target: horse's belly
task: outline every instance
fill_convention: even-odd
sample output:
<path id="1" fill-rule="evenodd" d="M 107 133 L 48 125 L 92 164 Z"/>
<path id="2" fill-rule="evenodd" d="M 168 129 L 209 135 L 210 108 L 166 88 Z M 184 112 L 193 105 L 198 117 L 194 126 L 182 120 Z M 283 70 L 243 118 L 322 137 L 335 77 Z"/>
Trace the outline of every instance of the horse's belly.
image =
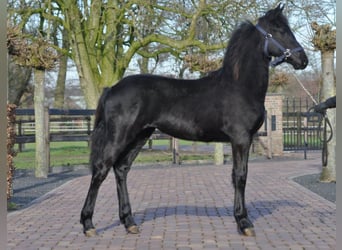
<path id="1" fill-rule="evenodd" d="M 213 124 L 209 125 L 196 123 L 190 121 L 186 121 L 178 119 L 175 119 L 171 122 L 163 122 L 159 123 L 156 127 L 161 131 L 174 137 L 187 140 L 194 141 L 213 142 L 211 141 L 224 142 L 228 142 L 229 138 L 226 134 L 222 132 L 220 126 L 213 126 Z"/>

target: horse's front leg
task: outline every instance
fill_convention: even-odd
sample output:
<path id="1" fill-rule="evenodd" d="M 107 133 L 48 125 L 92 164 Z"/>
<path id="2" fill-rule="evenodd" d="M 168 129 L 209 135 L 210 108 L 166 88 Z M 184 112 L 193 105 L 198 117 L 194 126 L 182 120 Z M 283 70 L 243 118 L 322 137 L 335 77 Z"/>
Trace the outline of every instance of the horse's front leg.
<path id="1" fill-rule="evenodd" d="M 248 217 L 247 210 L 245 206 L 245 190 L 247 178 L 248 168 L 248 161 L 249 151 L 251 143 L 249 139 L 248 141 L 244 142 L 236 143 L 232 143 L 233 163 L 232 179 L 235 191 L 234 206 L 234 216 L 236 220 L 238 229 L 239 232 L 247 236 L 255 236 L 254 226 Z"/>

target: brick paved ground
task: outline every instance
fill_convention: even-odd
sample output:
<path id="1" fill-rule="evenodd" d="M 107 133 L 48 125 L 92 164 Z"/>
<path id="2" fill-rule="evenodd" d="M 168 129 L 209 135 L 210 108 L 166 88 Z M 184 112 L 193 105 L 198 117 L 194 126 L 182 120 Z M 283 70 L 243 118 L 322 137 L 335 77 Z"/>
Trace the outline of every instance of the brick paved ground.
<path id="1" fill-rule="evenodd" d="M 238 234 L 233 216 L 233 189 L 230 181 L 231 165 L 219 166 L 194 166 L 143 168 L 133 168 L 128 177 L 130 197 L 136 221 L 140 225 L 141 233 L 137 235 L 128 235 L 119 223 L 114 175 L 110 174 L 101 187 L 95 211 L 94 222 L 99 234 L 96 238 L 86 238 L 79 223 L 79 215 L 89 184 L 90 176 L 80 177 L 68 182 L 39 199 L 28 208 L 8 214 L 8 249 L 137 249 L 141 250 L 148 249 L 177 249 L 181 250 L 200 249 L 336 249 L 336 205 L 313 193 L 291 180 L 291 177 L 319 172 L 320 164 L 319 158 L 310 160 L 260 161 L 250 162 L 246 199 L 247 208 L 256 229 L 256 237 L 245 237 Z"/>

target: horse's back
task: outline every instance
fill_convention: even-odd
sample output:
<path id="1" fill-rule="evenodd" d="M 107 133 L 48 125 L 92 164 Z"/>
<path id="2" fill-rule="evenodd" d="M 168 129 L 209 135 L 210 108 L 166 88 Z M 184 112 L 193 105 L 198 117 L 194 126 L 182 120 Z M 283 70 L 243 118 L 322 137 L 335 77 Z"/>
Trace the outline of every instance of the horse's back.
<path id="1" fill-rule="evenodd" d="M 215 96 L 213 92 L 215 88 L 211 81 L 201 81 L 201 79 L 191 80 L 177 79 L 156 75 L 140 74 L 142 75 L 133 75 L 125 77 L 110 89 L 107 99 L 111 99 L 113 103 L 112 104 L 117 103 L 131 105 L 133 103 L 138 104 L 139 101 L 141 105 L 155 106 L 154 108 L 160 107 L 160 108 L 165 109 L 178 106 L 184 102 L 184 104 L 188 105 L 192 102 L 198 102 L 193 105 L 199 105 L 199 102 L 205 102 L 209 97 L 209 101 L 213 100 Z"/>

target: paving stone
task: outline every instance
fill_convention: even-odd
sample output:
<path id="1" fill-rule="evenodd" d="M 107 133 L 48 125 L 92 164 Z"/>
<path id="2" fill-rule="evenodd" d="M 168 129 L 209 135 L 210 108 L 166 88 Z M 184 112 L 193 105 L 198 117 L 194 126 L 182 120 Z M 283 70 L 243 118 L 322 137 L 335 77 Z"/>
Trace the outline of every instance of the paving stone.
<path id="1" fill-rule="evenodd" d="M 141 231 L 139 235 L 128 235 L 119 221 L 116 194 L 115 179 L 113 175 L 109 175 L 101 187 L 95 209 L 93 220 L 99 235 L 92 238 L 85 237 L 79 222 L 79 217 L 89 184 L 89 176 L 78 177 L 55 189 L 37 200 L 29 206 L 21 210 L 8 213 L 8 249 L 128 249 L 154 249 L 158 250 L 173 249 L 185 250 L 196 249 L 336 249 L 336 204 L 325 199 L 294 182 L 292 178 L 299 175 L 314 174 L 320 171 L 320 159 L 290 160 L 250 162 L 246 193 L 246 205 L 251 219 L 255 227 L 256 237 L 245 237 L 238 234 L 233 214 L 234 191 L 230 181 L 231 165 L 217 166 L 207 165 L 193 166 L 189 165 L 152 168 L 133 168 L 128 175 L 128 186 L 133 212 Z"/>

